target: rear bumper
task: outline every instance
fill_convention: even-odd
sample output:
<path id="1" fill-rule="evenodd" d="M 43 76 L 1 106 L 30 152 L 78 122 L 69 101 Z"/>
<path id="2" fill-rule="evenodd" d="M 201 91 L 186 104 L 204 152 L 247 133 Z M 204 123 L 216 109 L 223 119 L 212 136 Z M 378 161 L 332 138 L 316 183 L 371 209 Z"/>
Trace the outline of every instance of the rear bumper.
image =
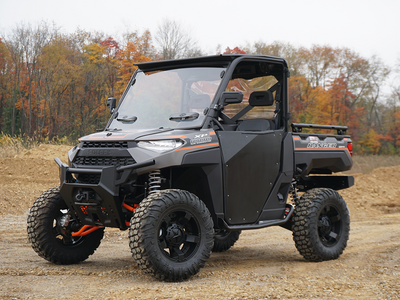
<path id="1" fill-rule="evenodd" d="M 122 210 L 122 201 L 119 196 L 120 185 L 126 183 L 134 174 L 136 169 L 156 164 L 154 160 L 121 167 L 110 166 L 99 169 L 71 168 L 57 158 L 55 160 L 59 166 L 60 186 L 60 193 L 71 212 L 75 214 L 83 225 L 87 225 L 113 227 L 123 229 L 127 228 Z M 78 174 L 84 174 L 97 175 L 99 178 L 98 183 L 94 184 L 82 183 L 75 179 Z"/>

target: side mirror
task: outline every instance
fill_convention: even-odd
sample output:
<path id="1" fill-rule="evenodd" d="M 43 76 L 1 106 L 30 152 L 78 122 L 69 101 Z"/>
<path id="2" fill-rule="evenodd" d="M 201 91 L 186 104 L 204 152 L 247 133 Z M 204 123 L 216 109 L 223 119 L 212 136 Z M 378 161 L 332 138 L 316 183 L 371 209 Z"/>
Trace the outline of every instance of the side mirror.
<path id="1" fill-rule="evenodd" d="M 109 107 L 111 115 L 113 113 L 115 108 L 116 108 L 116 98 L 114 97 L 110 97 L 108 98 L 106 103 L 107 107 Z"/>
<path id="2" fill-rule="evenodd" d="M 243 93 L 241 92 L 223 92 L 222 94 L 220 103 L 224 106 L 228 105 L 229 104 L 241 103 L 243 99 Z"/>

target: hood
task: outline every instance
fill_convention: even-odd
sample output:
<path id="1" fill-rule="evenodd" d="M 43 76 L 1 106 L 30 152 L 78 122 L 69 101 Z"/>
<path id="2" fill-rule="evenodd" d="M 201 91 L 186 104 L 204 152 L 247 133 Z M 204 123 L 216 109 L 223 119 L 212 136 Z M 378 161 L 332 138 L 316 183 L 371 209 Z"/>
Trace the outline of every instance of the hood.
<path id="1" fill-rule="evenodd" d="M 171 131 L 174 129 L 167 128 L 158 129 L 150 129 L 152 130 L 144 129 L 139 129 L 127 131 L 104 131 L 92 134 L 79 138 L 79 142 L 92 141 L 103 141 L 107 140 L 111 141 L 120 140 L 135 140 L 139 138 L 144 136 L 156 134 Z"/>

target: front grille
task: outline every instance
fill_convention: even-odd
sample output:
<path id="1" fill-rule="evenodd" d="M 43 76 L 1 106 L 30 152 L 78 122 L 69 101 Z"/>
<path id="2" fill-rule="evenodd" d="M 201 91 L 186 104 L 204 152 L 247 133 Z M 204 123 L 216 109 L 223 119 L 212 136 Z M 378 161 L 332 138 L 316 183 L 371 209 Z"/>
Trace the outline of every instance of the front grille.
<path id="1" fill-rule="evenodd" d="M 136 163 L 127 150 L 122 148 L 127 148 L 127 142 L 84 142 L 82 146 L 83 147 L 73 161 L 71 166 L 78 168 L 83 168 L 88 169 L 97 167 L 99 168 L 113 166 L 118 167 L 130 165 Z M 96 174 L 80 173 L 77 177 L 78 182 L 89 184 L 98 184 L 100 180 L 101 174 Z M 118 171 L 116 180 L 118 180 L 122 173 Z M 100 156 L 108 153 L 111 156 Z M 95 156 L 92 154 L 100 154 L 99 156 Z"/>
<path id="2" fill-rule="evenodd" d="M 74 159 L 73 163 L 80 166 L 114 166 L 118 167 L 133 164 L 135 163 L 135 160 L 131 157 L 106 157 L 82 156 L 78 156 Z"/>
<path id="3" fill-rule="evenodd" d="M 92 184 L 98 184 L 100 181 L 101 174 L 79 174 L 78 178 L 77 178 L 79 183 Z"/>
<path id="4" fill-rule="evenodd" d="M 82 148 L 128 148 L 128 142 L 126 141 L 116 141 L 112 142 L 83 142 Z"/>

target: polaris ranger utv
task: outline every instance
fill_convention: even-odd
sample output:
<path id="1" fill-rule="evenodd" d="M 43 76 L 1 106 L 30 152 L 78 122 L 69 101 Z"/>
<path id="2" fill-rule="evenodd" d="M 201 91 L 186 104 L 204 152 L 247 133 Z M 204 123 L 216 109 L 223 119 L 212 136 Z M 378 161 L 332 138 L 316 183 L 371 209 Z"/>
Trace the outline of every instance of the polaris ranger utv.
<path id="1" fill-rule="evenodd" d="M 60 186 L 51 188 L 38 198 L 29 212 L 27 230 L 32 247 L 42 257 L 57 264 L 72 264 L 86 260 L 99 246 L 106 226 L 129 231 L 129 244 L 134 258 L 141 269 L 162 280 L 177 281 L 186 279 L 197 273 L 204 266 L 212 251 L 227 251 L 237 240 L 242 230 L 263 228 L 269 226 L 281 226 L 293 231 L 294 242 L 300 254 L 310 261 L 320 261 L 338 258 L 346 247 L 350 226 L 349 213 L 345 202 L 336 191 L 353 186 L 354 179 L 350 176 L 332 176 L 331 173 L 349 170 L 352 165 L 352 141 L 346 133 L 347 127 L 303 124 L 289 124 L 288 86 L 289 70 L 285 60 L 277 57 L 244 55 L 219 55 L 213 56 L 139 64 L 118 104 L 114 97 L 106 100 L 112 115 L 104 130 L 81 138 L 79 144 L 68 152 L 68 165 L 55 158 L 59 168 Z M 329 133 L 317 134 L 302 132 L 304 128 L 327 129 Z"/>

